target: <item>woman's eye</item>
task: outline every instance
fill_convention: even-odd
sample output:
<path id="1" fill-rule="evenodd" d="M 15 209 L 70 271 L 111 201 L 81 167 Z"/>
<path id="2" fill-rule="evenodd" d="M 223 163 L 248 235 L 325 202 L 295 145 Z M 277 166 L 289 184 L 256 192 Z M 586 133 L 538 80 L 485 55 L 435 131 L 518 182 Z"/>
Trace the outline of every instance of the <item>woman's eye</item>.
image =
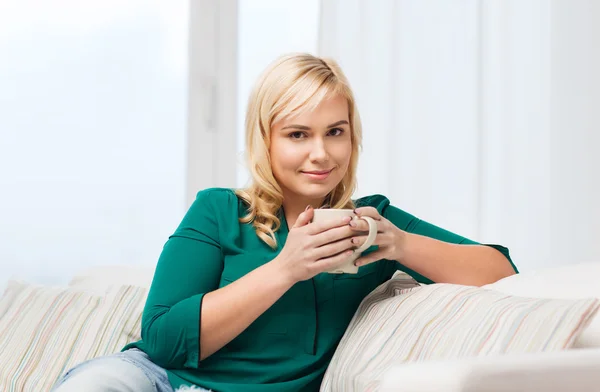
<path id="1" fill-rule="evenodd" d="M 289 134 L 289 137 L 293 139 L 300 139 L 304 137 L 304 133 L 302 132 L 297 131 Z"/>
<path id="2" fill-rule="evenodd" d="M 334 128 L 330 130 L 330 134 L 332 134 L 332 136 L 339 136 L 343 134 L 344 130 L 340 128 Z"/>

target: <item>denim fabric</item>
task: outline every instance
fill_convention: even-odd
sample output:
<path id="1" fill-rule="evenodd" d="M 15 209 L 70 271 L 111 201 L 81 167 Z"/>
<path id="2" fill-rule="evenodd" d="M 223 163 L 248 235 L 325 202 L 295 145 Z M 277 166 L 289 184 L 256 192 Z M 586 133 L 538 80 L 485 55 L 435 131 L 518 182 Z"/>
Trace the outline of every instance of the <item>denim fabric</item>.
<path id="1" fill-rule="evenodd" d="M 100 392 L 174 392 L 169 382 L 166 371 L 151 361 L 146 353 L 138 349 L 134 348 L 127 351 L 88 360 L 76 366 L 64 374 L 58 381 L 51 392 L 73 392 L 77 391 Z M 204 392 L 209 390 L 196 388 L 195 391 Z"/>

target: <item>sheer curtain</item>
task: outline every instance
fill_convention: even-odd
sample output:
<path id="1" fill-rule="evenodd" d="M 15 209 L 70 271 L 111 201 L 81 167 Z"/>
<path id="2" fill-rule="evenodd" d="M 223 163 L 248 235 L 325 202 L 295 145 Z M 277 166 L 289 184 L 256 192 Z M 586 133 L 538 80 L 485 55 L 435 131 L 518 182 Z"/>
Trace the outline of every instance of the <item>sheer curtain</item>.
<path id="1" fill-rule="evenodd" d="M 600 261 L 600 249 L 592 238 L 600 238 L 600 209 L 596 204 L 600 196 L 600 159 L 595 152 L 600 146 L 600 113 L 593 105 L 600 100 L 600 76 L 595 70 L 600 69 L 600 26 L 592 22 L 600 16 L 600 3 L 580 0 L 569 2 L 537 0 L 525 2 L 513 0 L 499 2 L 478 0 L 424 2 L 413 0 L 322 0 L 319 53 L 337 59 L 346 71 L 356 93 L 364 125 L 364 145 L 359 174 L 359 194 L 384 193 L 396 205 L 424 219 L 479 241 L 501 243 L 510 248 L 517 263 L 524 270 L 557 264 Z"/>

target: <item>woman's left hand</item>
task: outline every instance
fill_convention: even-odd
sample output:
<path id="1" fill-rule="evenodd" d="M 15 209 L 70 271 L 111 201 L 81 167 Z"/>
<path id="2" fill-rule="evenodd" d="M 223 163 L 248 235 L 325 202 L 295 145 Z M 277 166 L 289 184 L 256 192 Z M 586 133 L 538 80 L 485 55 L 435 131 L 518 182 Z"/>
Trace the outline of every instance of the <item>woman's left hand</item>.
<path id="1" fill-rule="evenodd" d="M 378 233 L 373 245 L 377 245 L 379 249 L 365 256 L 359 258 L 355 261 L 355 265 L 361 266 L 383 259 L 399 261 L 402 257 L 403 246 L 405 242 L 407 233 L 396 226 L 391 222 L 380 215 L 375 207 L 361 207 L 354 210 L 356 216 L 367 216 L 376 220 L 378 225 Z M 356 233 L 352 238 L 352 242 L 358 249 L 366 240 L 369 229 L 368 223 L 364 220 L 358 219 L 350 221 L 350 225 Z"/>

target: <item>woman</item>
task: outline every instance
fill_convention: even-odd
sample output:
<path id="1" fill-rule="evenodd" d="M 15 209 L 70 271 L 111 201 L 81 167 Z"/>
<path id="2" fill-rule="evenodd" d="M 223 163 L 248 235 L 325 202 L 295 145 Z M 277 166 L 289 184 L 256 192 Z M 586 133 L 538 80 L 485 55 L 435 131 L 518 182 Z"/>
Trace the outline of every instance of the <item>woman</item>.
<path id="1" fill-rule="evenodd" d="M 266 69 L 251 94 L 246 117 L 246 146 L 253 183 L 245 190 L 209 189 L 201 191 L 174 234 L 167 241 L 159 260 L 142 319 L 142 340 L 126 346 L 122 353 L 86 362 L 67 374 L 56 391 L 85 390 L 106 390 L 110 384 L 120 391 L 170 391 L 181 386 L 195 386 L 220 391 L 318 391 L 322 377 L 337 345 L 362 299 L 400 268 L 422 282 L 446 282 L 480 286 L 516 273 L 506 247 L 481 245 L 420 220 L 390 204 L 388 199 L 378 194 L 352 201 L 362 131 L 358 112 L 347 79 L 334 61 L 303 54 L 282 56 Z M 314 208 L 325 207 L 355 209 L 355 214 L 376 218 L 379 230 L 373 251 L 364 253 L 356 262 L 360 267 L 358 274 L 323 274 L 339 265 L 365 240 L 366 222 L 348 218 L 312 223 Z"/>

